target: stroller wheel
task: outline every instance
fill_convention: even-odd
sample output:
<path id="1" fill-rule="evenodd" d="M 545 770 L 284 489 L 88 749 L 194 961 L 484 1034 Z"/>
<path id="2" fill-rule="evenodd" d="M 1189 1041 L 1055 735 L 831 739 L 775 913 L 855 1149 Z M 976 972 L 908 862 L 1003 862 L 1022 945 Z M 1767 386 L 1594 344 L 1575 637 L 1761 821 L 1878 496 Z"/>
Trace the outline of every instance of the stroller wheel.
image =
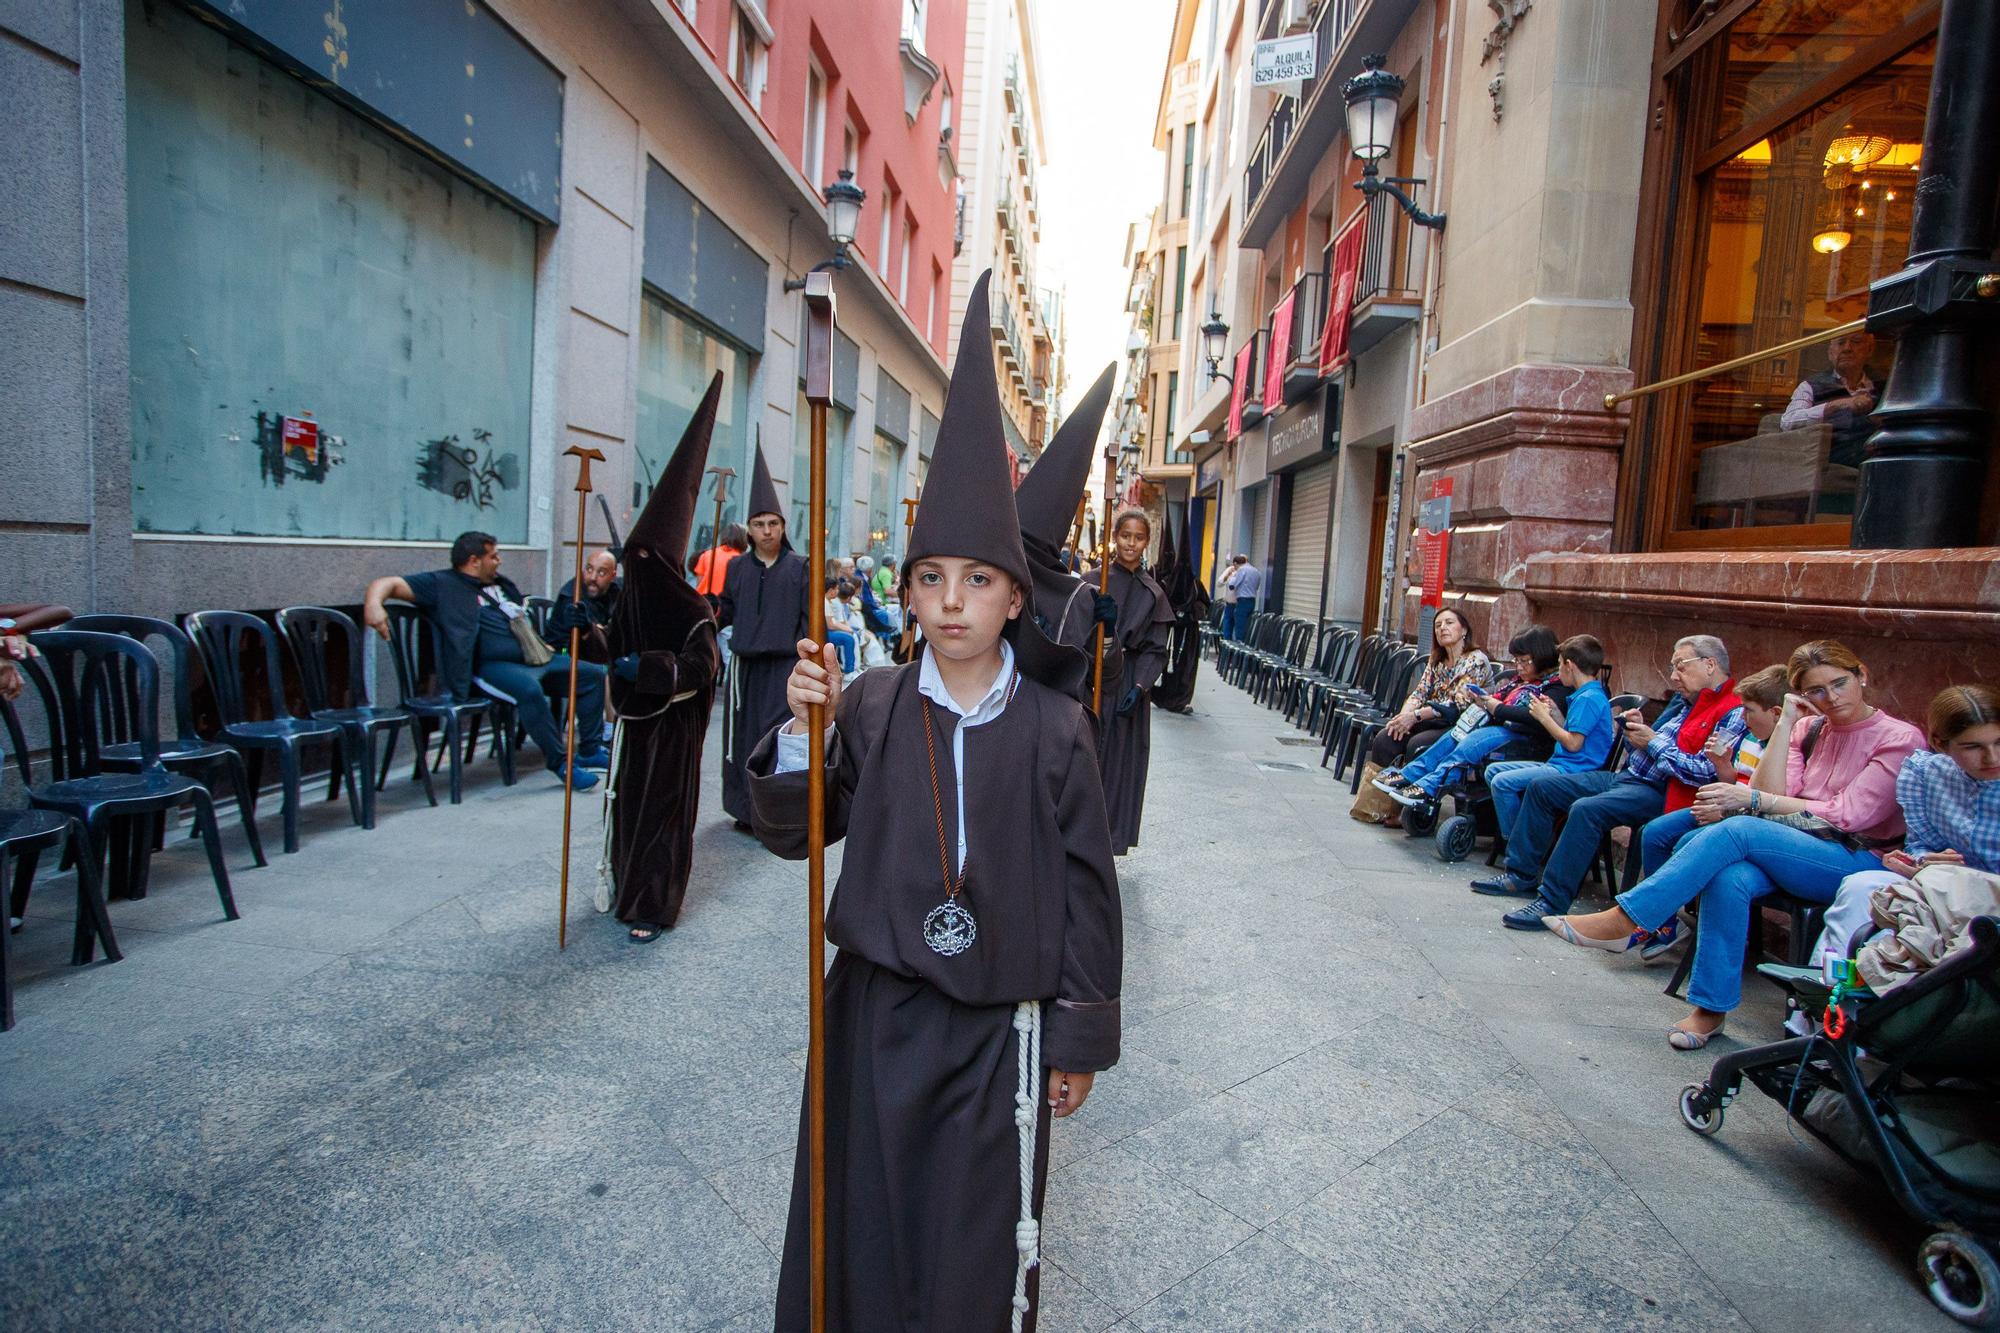
<path id="1" fill-rule="evenodd" d="M 1472 853 L 1476 839 L 1476 825 L 1471 815 L 1454 815 L 1438 826 L 1435 836 L 1435 846 L 1437 858 L 1448 863 L 1463 861 Z"/>
<path id="2" fill-rule="evenodd" d="M 1723 1124 L 1724 1112 L 1706 1085 L 1685 1086 L 1680 1097 L 1679 1108 L 1684 1124 L 1693 1131 L 1704 1136 L 1713 1136 Z"/>
<path id="3" fill-rule="evenodd" d="M 1931 1299 L 1943 1311 L 1970 1327 L 1992 1327 L 2000 1323 L 2000 1268 L 1990 1250 L 1962 1232 L 1934 1233 L 1923 1242 L 1918 1255 L 1919 1270 Z"/>

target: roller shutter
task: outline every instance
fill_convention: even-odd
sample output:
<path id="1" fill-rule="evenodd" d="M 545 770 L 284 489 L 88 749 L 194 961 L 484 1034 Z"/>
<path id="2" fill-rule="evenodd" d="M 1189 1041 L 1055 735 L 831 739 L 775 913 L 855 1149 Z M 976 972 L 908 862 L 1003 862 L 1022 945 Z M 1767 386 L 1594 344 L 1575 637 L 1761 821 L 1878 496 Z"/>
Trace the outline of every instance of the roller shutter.
<path id="1" fill-rule="evenodd" d="M 1335 466 L 1329 461 L 1302 470 L 1294 476 L 1291 488 L 1289 531 L 1284 569 L 1283 610 L 1286 615 L 1315 620 L 1319 617 Z"/>

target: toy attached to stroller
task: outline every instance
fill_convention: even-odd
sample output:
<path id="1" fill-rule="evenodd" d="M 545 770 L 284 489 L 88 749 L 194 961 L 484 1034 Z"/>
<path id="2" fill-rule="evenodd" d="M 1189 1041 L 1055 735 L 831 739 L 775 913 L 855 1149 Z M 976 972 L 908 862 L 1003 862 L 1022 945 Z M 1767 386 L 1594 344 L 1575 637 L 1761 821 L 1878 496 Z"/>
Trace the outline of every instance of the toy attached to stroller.
<path id="1" fill-rule="evenodd" d="M 1823 1010 L 1827 1019 L 1820 1033 L 1725 1054 L 1704 1081 L 1681 1092 L 1680 1109 L 1685 1125 L 1701 1135 L 1715 1135 L 1745 1076 L 1852 1166 L 1877 1171 L 1900 1207 L 1931 1232 L 1918 1249 L 1918 1273 L 1934 1303 L 1970 1327 L 2000 1326 L 2000 1070 L 2000 921 L 1987 915 L 1971 921 L 1972 944 L 1882 996 L 1826 984 L 1816 969 L 1759 967 L 1793 994 L 1808 1012 Z"/>

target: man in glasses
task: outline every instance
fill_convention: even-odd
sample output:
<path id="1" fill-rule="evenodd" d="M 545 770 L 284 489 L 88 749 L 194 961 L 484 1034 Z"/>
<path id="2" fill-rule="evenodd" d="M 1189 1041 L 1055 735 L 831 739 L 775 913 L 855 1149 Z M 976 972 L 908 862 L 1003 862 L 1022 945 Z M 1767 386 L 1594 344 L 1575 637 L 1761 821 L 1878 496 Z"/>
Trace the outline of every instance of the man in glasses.
<path id="1" fill-rule="evenodd" d="M 1638 828 L 1661 814 L 1690 806 L 1700 786 L 1719 780 L 1706 748 L 1713 739 L 1733 746 L 1746 729 L 1741 701 L 1735 693 L 1726 646 L 1712 635 L 1693 635 L 1677 642 L 1666 669 L 1674 694 L 1655 723 L 1649 727 L 1638 709 L 1627 710 L 1618 720 L 1630 752 L 1625 770 L 1554 773 L 1526 770 L 1495 775 L 1490 783 L 1497 819 L 1507 838 L 1507 859 L 1500 875 L 1472 882 L 1475 893 L 1531 900 L 1502 916 L 1505 927 L 1523 930 L 1540 929 L 1543 916 L 1564 915 L 1608 830 L 1623 824 Z M 1554 836 L 1557 817 L 1567 813 L 1559 838 Z"/>

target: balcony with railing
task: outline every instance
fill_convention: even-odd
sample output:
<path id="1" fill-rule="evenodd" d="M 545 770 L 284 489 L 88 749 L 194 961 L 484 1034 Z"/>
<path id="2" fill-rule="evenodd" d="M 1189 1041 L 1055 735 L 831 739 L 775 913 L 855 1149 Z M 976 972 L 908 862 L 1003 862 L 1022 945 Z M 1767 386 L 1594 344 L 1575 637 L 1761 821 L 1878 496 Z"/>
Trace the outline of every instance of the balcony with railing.
<path id="1" fill-rule="evenodd" d="M 1285 404 L 1296 402 L 1312 392 L 1321 381 L 1319 365 L 1320 339 L 1326 321 L 1329 278 L 1324 272 L 1315 271 L 1304 275 L 1288 291 L 1292 306 L 1287 314 L 1287 359 L 1282 374 L 1282 393 Z M 1286 303 L 1282 297 L 1270 313 L 1270 326 L 1276 331 L 1278 315 Z"/>
<path id="2" fill-rule="evenodd" d="M 1321 0 L 1309 25 L 1315 40 L 1315 77 L 1302 82 L 1297 96 L 1277 99 L 1245 167 L 1244 224 L 1237 244 L 1260 249 L 1305 195 L 1313 169 L 1344 132 L 1345 106 L 1339 86 L 1359 69 L 1363 52 L 1388 49 L 1416 9 L 1419 0 Z M 1274 8 L 1283 9 L 1284 0 L 1274 0 Z M 1267 9 L 1266 22 L 1275 22 Z"/>
<path id="3" fill-rule="evenodd" d="M 1417 241 L 1420 234 L 1404 211 L 1386 194 L 1374 195 L 1355 224 L 1367 228 L 1356 275 L 1349 343 L 1350 353 L 1357 356 L 1421 316 Z M 1409 185 L 1420 186 L 1423 181 L 1411 181 Z"/>

